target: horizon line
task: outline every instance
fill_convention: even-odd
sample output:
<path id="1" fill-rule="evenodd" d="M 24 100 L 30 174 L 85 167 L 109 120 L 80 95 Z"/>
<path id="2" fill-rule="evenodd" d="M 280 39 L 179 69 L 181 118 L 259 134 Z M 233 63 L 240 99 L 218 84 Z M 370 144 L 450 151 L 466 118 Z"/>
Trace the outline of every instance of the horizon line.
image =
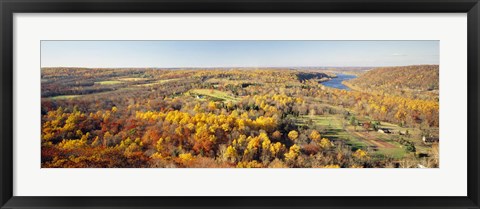
<path id="1" fill-rule="evenodd" d="M 49 66 L 39 67 L 42 68 L 77 68 L 100 69 L 127 69 L 136 68 L 149 69 L 147 68 L 154 69 L 172 69 L 187 68 L 191 69 L 198 68 L 249 68 L 367 68 L 390 67 L 399 67 L 414 66 L 431 65 L 435 65 L 439 66 L 439 64 L 415 64 L 411 65 L 390 65 L 368 66 L 210 66 L 206 67 L 196 66 L 174 67 L 95 67 L 73 66 Z"/>

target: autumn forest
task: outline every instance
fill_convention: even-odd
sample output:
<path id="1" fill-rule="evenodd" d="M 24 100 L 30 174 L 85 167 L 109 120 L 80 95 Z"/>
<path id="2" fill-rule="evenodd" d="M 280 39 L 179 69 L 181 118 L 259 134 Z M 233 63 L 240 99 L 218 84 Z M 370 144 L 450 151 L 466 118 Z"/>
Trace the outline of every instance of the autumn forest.
<path id="1" fill-rule="evenodd" d="M 45 67 L 41 68 L 41 168 L 439 168 L 439 65 L 410 65 L 392 67 L 274 67 L 202 68 L 112 68 Z"/>

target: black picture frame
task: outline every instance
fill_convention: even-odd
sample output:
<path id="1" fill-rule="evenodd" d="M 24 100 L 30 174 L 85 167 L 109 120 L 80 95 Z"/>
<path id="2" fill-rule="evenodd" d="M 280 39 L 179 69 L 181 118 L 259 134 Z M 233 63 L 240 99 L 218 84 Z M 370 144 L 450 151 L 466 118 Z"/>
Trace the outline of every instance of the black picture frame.
<path id="1" fill-rule="evenodd" d="M 338 0 L 232 0 L 228 1 L 220 0 L 83 0 L 0 0 L 1 14 L 1 54 L 0 59 L 1 67 L 0 115 L 1 119 L 0 138 L 0 183 L 1 187 L 0 196 L 0 202 L 1 208 L 185 208 L 466 208 L 479 208 L 479 130 L 479 96 L 480 91 L 479 60 L 479 22 L 480 5 L 478 0 Z M 13 196 L 13 120 L 13 111 L 15 107 L 13 103 L 13 13 L 120 13 L 154 13 L 158 12 L 171 13 L 199 13 L 203 12 L 220 13 L 257 13 L 261 12 L 270 13 L 290 12 L 301 13 L 468 13 L 468 195 L 464 197 L 373 197 L 369 196 L 343 197 L 92 197 L 29 197 Z"/>

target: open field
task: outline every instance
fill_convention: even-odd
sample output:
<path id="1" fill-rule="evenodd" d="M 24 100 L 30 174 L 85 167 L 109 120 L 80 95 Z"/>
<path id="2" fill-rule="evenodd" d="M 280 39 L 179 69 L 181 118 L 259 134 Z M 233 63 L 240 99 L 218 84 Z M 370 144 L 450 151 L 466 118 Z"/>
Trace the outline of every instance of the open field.
<path id="1" fill-rule="evenodd" d="M 118 78 L 118 80 L 123 81 L 132 82 L 137 81 L 141 81 L 148 80 L 148 78 L 131 77 L 130 77 L 125 77 L 121 78 Z"/>
<path id="2" fill-rule="evenodd" d="M 180 80 L 178 79 L 168 79 L 164 80 L 158 80 L 150 83 L 135 85 L 141 87 L 159 85 L 164 84 L 175 81 Z"/>
<path id="3" fill-rule="evenodd" d="M 188 92 L 192 95 L 205 96 L 212 98 L 213 100 L 220 101 L 231 101 L 233 102 L 238 101 L 238 98 L 236 98 L 226 92 L 217 90 L 209 89 L 193 89 Z"/>
<path id="4" fill-rule="evenodd" d="M 362 127 L 359 126 L 355 127 L 349 124 L 347 120 L 344 119 L 342 115 L 329 115 L 315 116 L 305 115 L 297 118 L 296 122 L 298 126 L 302 127 L 307 126 L 314 126 L 321 130 L 322 130 L 323 136 L 333 140 L 341 140 L 352 147 L 353 150 L 360 149 L 366 149 L 371 150 L 374 154 L 391 157 L 397 159 L 401 159 L 408 153 L 403 145 L 394 140 L 397 138 L 404 138 L 414 143 L 418 153 L 427 153 L 430 147 L 424 144 L 421 140 L 420 130 L 413 128 L 406 128 L 386 122 L 381 122 L 380 128 L 389 129 L 393 133 L 380 133 L 374 130 L 367 131 Z M 409 137 L 399 135 L 400 132 L 405 133 L 405 132 L 409 133 Z"/>
<path id="5" fill-rule="evenodd" d="M 132 87 L 126 87 L 115 89 L 110 90 L 106 91 L 93 93 L 80 95 L 64 95 L 49 97 L 43 99 L 47 99 L 54 100 L 65 99 L 70 99 L 77 98 L 77 99 L 86 97 L 99 96 L 108 96 L 114 94 L 118 94 L 124 92 L 128 92 L 136 89 L 134 86 Z"/>
<path id="6" fill-rule="evenodd" d="M 351 148 L 355 150 L 360 149 L 375 149 L 374 145 L 370 144 L 361 138 L 357 136 L 355 136 L 345 128 L 343 126 L 342 120 L 340 115 L 326 115 L 324 116 L 303 116 L 298 118 L 297 123 L 300 126 L 306 126 L 310 125 L 308 121 L 313 121 L 313 125 L 318 126 L 322 130 L 323 136 L 333 140 L 341 140 L 346 142 Z"/>
<path id="7" fill-rule="evenodd" d="M 55 96 L 50 98 L 54 100 L 63 99 L 71 99 L 76 98 L 81 96 L 83 95 L 63 95 L 59 96 Z"/>
<path id="8" fill-rule="evenodd" d="M 124 83 L 121 81 L 113 80 L 109 80 L 107 81 L 103 81 L 95 82 L 95 84 L 104 85 L 113 85 L 120 84 Z"/>
<path id="9" fill-rule="evenodd" d="M 368 149 L 374 151 L 378 151 L 390 148 L 396 147 L 376 138 L 370 133 L 364 131 L 359 128 L 355 128 L 352 126 L 347 124 L 347 121 L 344 120 L 341 115 L 329 115 L 325 116 L 304 116 L 299 118 L 299 125 L 306 125 L 307 121 L 313 121 L 314 126 L 319 126 L 322 131 L 323 129 L 324 136 L 334 140 L 343 140 L 355 150 L 358 149 Z"/>

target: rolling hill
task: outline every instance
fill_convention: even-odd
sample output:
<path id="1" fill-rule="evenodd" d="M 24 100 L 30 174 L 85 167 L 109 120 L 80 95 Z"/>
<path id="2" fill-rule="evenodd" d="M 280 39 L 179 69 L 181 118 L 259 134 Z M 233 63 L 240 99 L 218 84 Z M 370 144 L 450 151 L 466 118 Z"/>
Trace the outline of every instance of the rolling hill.
<path id="1" fill-rule="evenodd" d="M 383 93 L 395 95 L 401 95 L 428 94 L 426 95 L 438 94 L 439 86 L 439 65 L 413 65 L 415 66 L 385 67 L 375 68 L 354 79 L 344 82 L 344 84 L 356 90 L 370 92 Z"/>

